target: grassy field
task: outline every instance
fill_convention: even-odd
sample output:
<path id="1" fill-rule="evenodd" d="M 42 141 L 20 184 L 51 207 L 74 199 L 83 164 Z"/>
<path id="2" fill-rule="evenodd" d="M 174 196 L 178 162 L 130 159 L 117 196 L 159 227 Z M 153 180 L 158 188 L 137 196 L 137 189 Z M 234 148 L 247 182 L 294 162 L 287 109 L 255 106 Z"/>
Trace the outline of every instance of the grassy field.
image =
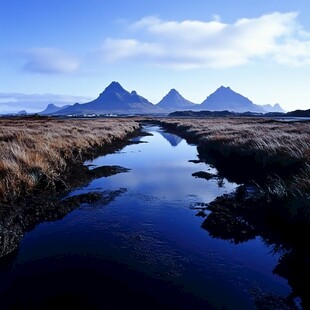
<path id="1" fill-rule="evenodd" d="M 203 156 L 217 158 L 226 166 L 236 168 L 234 172 L 236 176 L 244 171 L 249 172 L 253 170 L 267 172 L 269 179 L 262 187 L 263 194 L 280 196 L 309 196 L 310 188 L 310 122 L 279 122 L 264 118 L 242 118 L 168 119 L 151 119 L 157 121 L 165 127 L 198 144 L 198 150 Z M 145 118 L 95 119 L 55 119 L 16 118 L 12 119 L 0 119 L 0 200 L 6 201 L 30 192 L 42 181 L 48 187 L 52 187 L 57 181 L 62 180 L 69 163 L 81 161 L 84 155 L 91 150 L 113 144 L 117 140 L 123 139 L 130 133 L 139 128 L 139 123 Z"/>
<path id="2" fill-rule="evenodd" d="M 179 133 L 184 137 L 198 144 L 198 149 L 200 153 L 209 156 L 210 154 L 231 166 L 235 166 L 241 174 L 243 169 L 270 172 L 269 177 L 270 181 L 263 190 L 271 195 L 274 194 L 278 196 L 295 195 L 309 195 L 310 189 L 310 122 L 280 122 L 264 118 L 242 118 L 171 119 L 163 119 L 159 122 L 166 127 L 171 129 Z"/>
<path id="3" fill-rule="evenodd" d="M 13 119 L 0 119 L 0 201 L 10 201 L 17 197 L 28 193 L 44 180 L 47 187 L 51 187 L 62 178 L 65 171 L 70 163 L 81 161 L 84 154 L 95 148 L 103 147 L 112 143 L 117 140 L 124 139 L 126 136 L 139 128 L 139 124 L 133 120 L 129 119 L 68 119 L 64 120 L 43 118 L 44 119 L 26 118 L 22 119 L 17 118 Z"/>

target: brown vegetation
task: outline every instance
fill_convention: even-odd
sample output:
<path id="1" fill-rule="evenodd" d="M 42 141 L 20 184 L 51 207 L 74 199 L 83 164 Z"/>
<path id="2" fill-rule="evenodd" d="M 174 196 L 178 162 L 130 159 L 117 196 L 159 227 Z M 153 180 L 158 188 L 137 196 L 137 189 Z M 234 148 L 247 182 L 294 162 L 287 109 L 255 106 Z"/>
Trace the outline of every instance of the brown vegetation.
<path id="1" fill-rule="evenodd" d="M 69 163 L 81 161 L 84 154 L 95 148 L 102 147 L 111 144 L 113 141 L 123 139 L 128 135 L 139 128 L 139 124 L 133 120 L 129 119 L 54 119 L 44 118 L 40 119 L 30 118 L 19 119 L 0 119 L 0 200 L 4 201 L 13 199 L 23 194 L 29 193 L 33 189 L 43 180 L 46 186 L 51 186 L 61 179 L 68 166 Z"/>
<path id="2" fill-rule="evenodd" d="M 310 188 L 310 122 L 279 122 L 264 118 L 238 118 L 218 117 L 199 119 L 152 119 L 151 122 L 157 122 L 193 142 L 197 143 L 199 153 L 206 156 L 213 154 L 213 158 L 220 158 L 222 162 L 229 166 L 237 168 L 239 172 L 252 170 L 272 172 L 269 176 L 269 181 L 262 190 L 266 194 L 280 196 L 309 194 Z M 43 181 L 49 187 L 62 180 L 69 163 L 81 161 L 84 154 L 96 148 L 109 145 L 114 141 L 124 139 L 128 134 L 139 128 L 139 123 L 145 118 L 99 119 L 35 119 L 27 118 L 17 119 L 0 119 L 0 199 L 4 201 L 21 195 L 30 191 Z"/>
<path id="3" fill-rule="evenodd" d="M 216 157 L 219 157 L 229 165 L 237 165 L 239 170 L 252 168 L 273 172 L 273 176 L 269 176 L 270 181 L 264 189 L 265 193 L 267 192 L 272 195 L 283 196 L 290 194 L 297 195 L 303 195 L 310 192 L 310 122 L 281 122 L 263 118 L 249 118 L 243 117 L 238 118 L 170 119 L 165 119 L 159 122 L 165 127 L 175 131 L 198 144 L 198 148 L 202 154 L 212 154 Z"/>

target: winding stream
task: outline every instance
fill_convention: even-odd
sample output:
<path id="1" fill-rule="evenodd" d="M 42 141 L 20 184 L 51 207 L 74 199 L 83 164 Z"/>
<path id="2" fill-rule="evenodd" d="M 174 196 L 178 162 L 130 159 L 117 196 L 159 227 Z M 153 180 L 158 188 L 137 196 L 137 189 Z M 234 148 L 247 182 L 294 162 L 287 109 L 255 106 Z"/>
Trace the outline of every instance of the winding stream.
<path id="1" fill-rule="evenodd" d="M 216 169 L 198 160 L 196 146 L 190 145 L 184 140 L 155 126 L 145 126 L 144 130 L 151 135 L 140 137 L 138 143 L 128 145 L 120 152 L 100 157 L 85 163 L 91 169 L 102 166 L 116 165 L 128 168 L 130 171 L 96 179 L 85 187 L 77 189 L 70 193 L 71 197 L 86 193 L 112 191 L 117 195 L 104 204 L 101 200 L 91 203 L 84 203 L 60 220 L 41 223 L 25 235 L 14 258 L 0 269 L 0 296 L 3 307 L 14 306 L 23 309 L 27 307 L 33 309 L 51 308 L 62 305 L 84 309 L 113 309 L 124 303 L 129 306 L 153 308 L 204 309 L 255 309 L 255 302 L 258 292 L 283 297 L 289 295 L 291 290 L 285 279 L 273 274 L 279 256 L 266 246 L 260 237 L 238 244 L 211 237 L 207 231 L 201 228 L 204 218 L 198 215 L 199 207 L 226 193 L 232 192 L 239 185 L 217 177 Z M 200 171 L 208 172 L 209 178 L 201 178 L 191 175 Z"/>

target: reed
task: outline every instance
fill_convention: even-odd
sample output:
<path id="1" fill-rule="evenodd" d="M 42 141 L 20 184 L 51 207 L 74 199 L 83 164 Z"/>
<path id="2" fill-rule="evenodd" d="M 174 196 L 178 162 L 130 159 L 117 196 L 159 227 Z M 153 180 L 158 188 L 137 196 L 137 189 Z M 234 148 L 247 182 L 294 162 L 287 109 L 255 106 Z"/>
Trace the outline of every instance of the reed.
<path id="1" fill-rule="evenodd" d="M 266 195 L 289 196 L 301 196 L 306 195 L 308 198 L 310 194 L 310 122 L 280 122 L 265 118 L 248 118 L 244 117 L 240 118 L 226 118 L 216 117 L 218 118 L 190 119 L 164 119 L 159 121 L 160 124 L 177 132 L 184 137 L 197 143 L 201 152 L 206 154 L 212 152 L 231 165 L 238 164 L 241 171 L 243 169 L 242 164 L 247 162 L 254 167 L 271 172 L 278 171 L 279 175 L 270 173 L 268 181 L 262 188 Z"/>
<path id="2" fill-rule="evenodd" d="M 20 196 L 30 192 L 44 179 L 48 187 L 53 185 L 56 181 L 61 179 L 69 164 L 73 162 L 77 162 L 82 160 L 84 154 L 95 148 L 102 147 L 109 145 L 114 141 L 124 139 L 128 134 L 133 132 L 139 128 L 139 124 L 133 120 L 129 119 L 56 119 L 45 118 L 41 119 L 29 118 L 0 119 L 0 200 L 4 201 L 11 201 Z"/>

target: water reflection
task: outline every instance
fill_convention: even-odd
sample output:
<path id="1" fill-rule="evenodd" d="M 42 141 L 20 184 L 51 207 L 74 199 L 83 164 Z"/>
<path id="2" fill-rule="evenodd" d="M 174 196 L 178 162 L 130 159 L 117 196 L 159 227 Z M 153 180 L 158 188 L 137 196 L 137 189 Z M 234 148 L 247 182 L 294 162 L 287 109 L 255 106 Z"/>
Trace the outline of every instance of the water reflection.
<path id="1" fill-rule="evenodd" d="M 254 209 L 237 211 L 237 207 L 221 204 L 221 208 L 209 205 L 218 197 L 228 197 L 239 185 L 231 183 L 223 176 L 218 177 L 216 168 L 198 160 L 197 149 L 185 141 L 169 137 L 167 142 L 159 127 L 145 127 L 151 135 L 141 137 L 139 144 L 133 144 L 114 154 L 107 155 L 85 163 L 91 171 L 101 171 L 101 167 L 111 166 L 127 168 L 107 178 L 99 176 L 87 185 L 72 191 L 67 199 L 78 199 L 80 207 L 72 209 L 58 217 L 43 219 L 44 223 L 35 222 L 34 229 L 25 235 L 18 250 L 12 256 L 13 263 L 5 263 L 6 268 L 0 272 L 0 301 L 15 308 L 25 306 L 41 308 L 50 305 L 57 307 L 61 305 L 79 305 L 86 308 L 120 307 L 120 301 L 125 301 L 126 305 L 138 308 L 185 309 L 192 307 L 198 309 L 256 309 L 255 300 L 271 291 L 277 301 L 287 296 L 291 290 L 285 281 L 271 272 L 277 264 L 278 254 L 273 255 L 258 235 L 268 238 L 250 220 L 250 216 L 255 217 L 254 211 L 248 218 L 243 216 Z M 206 218 L 194 216 L 198 207 L 205 212 Z M 284 269 L 276 272 L 283 275 Z M 211 209 L 205 210 L 207 204 Z M 92 197 L 90 202 L 86 197 Z"/>
<path id="2" fill-rule="evenodd" d="M 120 188 L 113 190 L 102 190 L 99 192 L 92 191 L 87 194 L 83 193 L 74 197 L 68 197 L 62 200 L 58 197 L 39 197 L 41 196 L 31 198 L 20 204 L 17 204 L 13 206 L 1 206 L 0 213 L 0 265 L 7 260 L 6 256 L 18 249 L 20 243 L 26 232 L 33 230 L 37 225 L 43 222 L 49 222 L 59 220 L 84 203 L 89 203 L 93 204 L 97 201 L 101 206 L 109 203 L 119 195 L 123 193 L 126 190 Z M 107 166 L 94 169 L 86 176 L 84 176 L 85 182 L 89 181 L 94 177 L 106 177 L 114 174 L 129 171 L 121 167 L 115 166 Z M 5 259 L 1 260 L 2 256 Z"/>
<path id="3" fill-rule="evenodd" d="M 308 292 L 310 271 L 309 269 L 310 255 L 309 244 L 303 240 L 309 235 L 310 231 L 309 223 L 304 214 L 302 221 L 296 214 L 292 214 L 290 208 L 278 202 L 269 203 L 263 199 L 259 199 L 254 196 L 249 197 L 244 185 L 237 189 L 236 194 L 224 195 L 211 202 L 208 206 L 203 208 L 209 212 L 201 227 L 209 232 L 212 237 L 224 239 L 236 244 L 242 243 L 260 236 L 267 246 L 275 253 L 279 253 L 279 258 L 277 263 L 272 272 L 287 279 L 292 288 L 291 294 L 287 296 L 283 307 L 291 307 L 295 309 L 297 306 L 293 299 L 301 297 L 303 309 L 308 309 L 310 305 L 310 301 Z M 259 302 L 262 302 L 259 297 Z"/>
<path id="4" fill-rule="evenodd" d="M 143 137 L 140 141 L 145 143 L 128 146 L 121 152 L 100 157 L 86 164 L 91 164 L 95 167 L 103 165 L 119 165 L 130 169 L 130 173 L 119 175 L 106 179 L 96 179 L 85 189 L 80 189 L 77 193 L 102 187 L 111 188 L 125 187 L 130 189 L 133 193 L 141 193 L 156 197 L 163 197 L 167 200 L 180 199 L 188 199 L 188 197 L 195 197 L 199 201 L 209 202 L 213 200 L 218 196 L 232 191 L 237 185 L 234 183 L 230 183 L 225 179 L 222 180 L 222 188 L 218 187 L 218 178 L 211 179 L 207 182 L 201 178 L 194 179 L 190 176 L 201 168 L 216 174 L 216 170 L 205 163 L 196 164 L 188 160 L 197 158 L 197 152 L 196 147 L 188 145 L 185 140 L 178 138 L 178 143 L 172 148 L 170 143 L 163 143 L 163 131 L 157 127 L 148 127 L 147 130 L 153 135 Z M 164 134 L 165 140 L 169 135 Z"/>
<path id="5" fill-rule="evenodd" d="M 170 145 L 174 147 L 178 145 L 182 140 L 183 139 L 178 136 L 174 134 L 168 133 L 164 131 L 158 131 L 166 140 L 167 141 L 171 144 Z"/>

